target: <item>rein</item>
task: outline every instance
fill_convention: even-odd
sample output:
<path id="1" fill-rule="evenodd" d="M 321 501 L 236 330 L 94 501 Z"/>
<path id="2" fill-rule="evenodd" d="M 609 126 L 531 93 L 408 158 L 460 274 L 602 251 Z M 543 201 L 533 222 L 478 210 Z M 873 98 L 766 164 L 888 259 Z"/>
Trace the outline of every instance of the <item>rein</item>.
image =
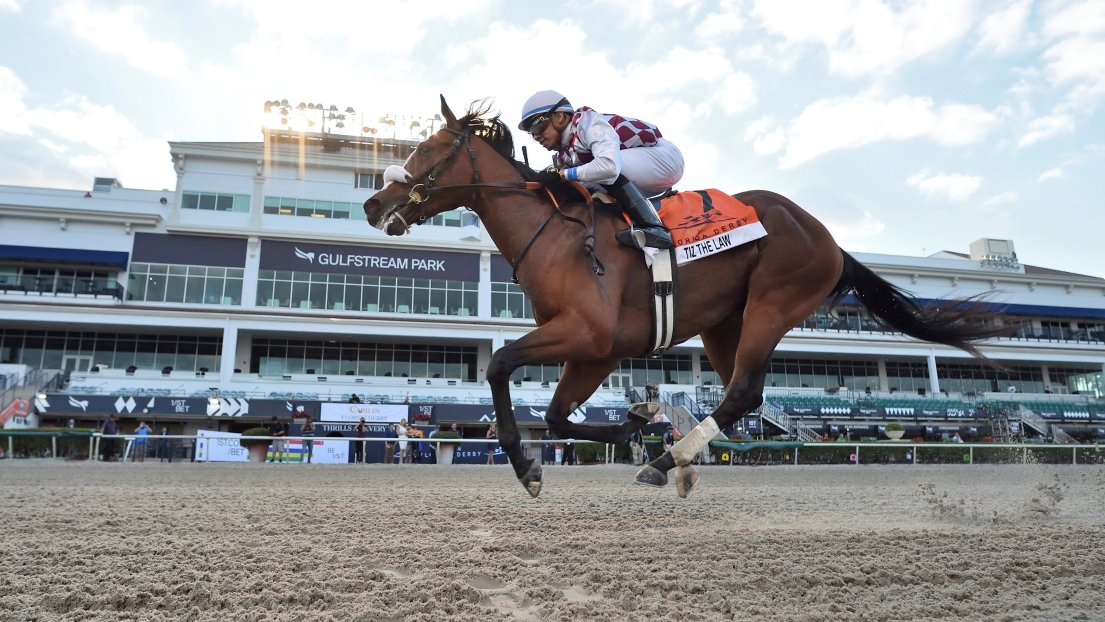
<path id="1" fill-rule="evenodd" d="M 459 131 L 445 126 L 443 129 L 456 135 L 448 151 L 430 167 L 417 175 L 411 176 L 408 182 L 412 184 L 407 204 L 421 205 L 430 198 L 432 191 L 450 190 L 464 188 L 494 188 L 512 190 L 536 190 L 544 188 L 550 199 L 553 209 L 523 246 L 514 261 L 512 276 L 512 282 L 518 283 L 517 274 L 518 268 L 534 242 L 552 218 L 558 215 L 563 220 L 577 224 L 584 228 L 583 251 L 590 258 L 593 272 L 600 276 L 605 274 L 604 266 L 594 253 L 594 205 L 589 193 L 577 182 L 570 183 L 585 199 L 589 216 L 589 222 L 564 214 L 552 192 L 539 182 L 481 182 L 475 149 L 471 146 L 470 139 L 473 129 L 469 127 Z M 456 155 L 462 145 L 466 148 L 472 165 L 473 174 L 471 183 L 440 186 L 434 185 L 440 173 Z M 427 220 L 420 206 L 419 223 Z M 397 214 L 409 232 L 409 225 Z"/>

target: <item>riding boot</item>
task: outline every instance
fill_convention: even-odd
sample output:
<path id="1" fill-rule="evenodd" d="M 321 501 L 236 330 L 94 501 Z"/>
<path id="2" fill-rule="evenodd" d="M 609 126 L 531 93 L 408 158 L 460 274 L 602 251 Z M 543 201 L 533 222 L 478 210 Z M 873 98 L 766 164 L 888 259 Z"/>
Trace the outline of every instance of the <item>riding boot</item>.
<path id="1" fill-rule="evenodd" d="M 622 174 L 614 183 L 607 188 L 621 206 L 632 222 L 630 229 L 620 231 L 615 235 L 618 242 L 626 246 L 641 249 L 648 247 L 667 249 L 673 247 L 671 235 L 658 216 L 652 204 L 633 183 Z"/>

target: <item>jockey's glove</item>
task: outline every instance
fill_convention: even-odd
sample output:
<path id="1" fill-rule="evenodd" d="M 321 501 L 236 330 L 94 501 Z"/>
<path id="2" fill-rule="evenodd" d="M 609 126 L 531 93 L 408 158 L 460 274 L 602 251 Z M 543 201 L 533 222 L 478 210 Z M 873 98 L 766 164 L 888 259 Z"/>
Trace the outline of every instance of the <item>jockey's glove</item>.
<path id="1" fill-rule="evenodd" d="M 545 186 L 550 186 L 564 182 L 559 171 L 552 167 L 550 167 L 538 173 L 535 180 Z"/>

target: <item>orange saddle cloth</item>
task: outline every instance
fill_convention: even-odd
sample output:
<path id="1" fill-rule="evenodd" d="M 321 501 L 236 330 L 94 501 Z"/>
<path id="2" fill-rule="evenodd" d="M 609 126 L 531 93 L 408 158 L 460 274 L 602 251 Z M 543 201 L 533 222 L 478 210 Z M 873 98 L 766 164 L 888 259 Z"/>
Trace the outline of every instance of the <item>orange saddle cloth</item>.
<path id="1" fill-rule="evenodd" d="M 766 236 L 767 232 L 759 221 L 754 209 L 716 188 L 696 191 L 685 191 L 660 199 L 658 214 L 671 233 L 676 249 L 677 264 L 682 264 L 727 250 Z"/>

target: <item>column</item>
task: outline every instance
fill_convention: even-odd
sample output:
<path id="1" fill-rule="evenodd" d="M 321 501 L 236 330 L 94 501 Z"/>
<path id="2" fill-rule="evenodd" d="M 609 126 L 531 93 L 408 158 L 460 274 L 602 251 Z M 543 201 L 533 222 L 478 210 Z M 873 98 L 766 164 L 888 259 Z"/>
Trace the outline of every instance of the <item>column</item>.
<path id="1" fill-rule="evenodd" d="M 185 170 L 185 155 L 177 155 L 174 161 L 174 170 L 176 174 L 176 184 L 173 201 L 168 218 L 168 223 L 178 223 L 182 199 L 182 181 Z"/>
<path id="2" fill-rule="evenodd" d="M 243 281 L 242 298 L 241 307 L 257 307 L 257 286 L 259 266 L 260 240 L 257 236 L 249 236 L 247 243 L 247 255 L 244 268 Z"/>
<path id="3" fill-rule="evenodd" d="M 879 385 L 878 390 L 882 392 L 889 392 L 889 384 L 886 366 L 886 359 L 880 357 L 877 361 L 879 380 Z"/>
<path id="4" fill-rule="evenodd" d="M 265 172 L 264 160 L 258 160 L 256 163 L 256 170 L 254 178 L 254 185 L 250 205 L 250 227 L 253 229 L 260 229 L 262 224 L 262 218 L 264 203 L 264 184 L 266 179 Z M 266 140 L 266 149 L 268 144 Z"/>
<path id="5" fill-rule="evenodd" d="M 930 394 L 934 395 L 938 394 L 940 389 L 939 384 L 939 380 L 937 376 L 937 372 L 936 359 L 934 350 L 931 350 L 927 358 L 929 381 L 929 388 Z"/>
<path id="6" fill-rule="evenodd" d="M 482 251 L 480 257 L 480 266 L 478 292 L 478 317 L 482 319 L 487 319 L 491 317 L 491 275 L 490 271 L 491 263 L 491 256 L 489 251 Z M 497 346 L 493 346 L 493 350 L 497 349 L 502 346 L 501 339 Z"/>
<path id="7" fill-rule="evenodd" d="M 704 351 L 695 350 L 692 354 L 692 383 L 696 386 L 702 386 L 701 356 L 702 358 Z"/>
<path id="8" fill-rule="evenodd" d="M 237 353 L 238 329 L 234 326 L 228 324 L 223 330 L 222 346 L 220 366 L 219 390 L 230 390 Z"/>
<path id="9" fill-rule="evenodd" d="M 1049 369 L 1047 365 L 1043 364 L 1041 367 L 1043 387 L 1045 391 L 1051 391 L 1051 382 Z"/>

